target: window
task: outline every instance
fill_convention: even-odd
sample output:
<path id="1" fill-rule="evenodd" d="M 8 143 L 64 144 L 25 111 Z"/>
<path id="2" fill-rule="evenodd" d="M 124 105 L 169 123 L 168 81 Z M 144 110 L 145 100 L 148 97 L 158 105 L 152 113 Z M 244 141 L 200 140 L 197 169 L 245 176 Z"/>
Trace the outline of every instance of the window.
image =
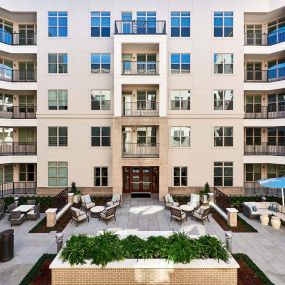
<path id="1" fill-rule="evenodd" d="M 48 109 L 51 110 L 67 110 L 68 108 L 68 91 L 66 90 L 48 90 Z"/>
<path id="2" fill-rule="evenodd" d="M 285 93 L 279 93 L 281 94 L 268 95 L 268 112 L 284 112 L 285 110 Z"/>
<path id="3" fill-rule="evenodd" d="M 268 23 L 268 35 L 267 39 L 268 41 L 268 45 L 273 45 L 285 41 L 284 35 L 285 19 L 285 18 L 282 18 L 275 21 Z"/>
<path id="4" fill-rule="evenodd" d="M 246 25 L 245 28 L 246 33 L 245 36 L 245 44 L 248 45 L 261 45 L 263 44 L 263 40 L 262 25 L 258 24 L 249 24 L 251 25 Z"/>
<path id="5" fill-rule="evenodd" d="M 13 111 L 13 95 L 0 93 L 0 111 L 4 111 L 11 112 Z"/>
<path id="6" fill-rule="evenodd" d="M 96 12 L 91 12 L 91 37 L 110 37 L 110 12 L 104 12 L 94 11 Z"/>
<path id="7" fill-rule="evenodd" d="M 256 182 L 256 181 L 261 179 L 261 164 L 246 164 L 245 167 L 245 181 L 248 182 Z"/>
<path id="8" fill-rule="evenodd" d="M 106 167 L 95 167 L 94 170 L 94 186 L 108 186 L 108 168 Z"/>
<path id="9" fill-rule="evenodd" d="M 171 37 L 190 37 L 190 12 L 171 12 Z"/>
<path id="10" fill-rule="evenodd" d="M 138 90 L 137 93 L 137 110 L 156 110 L 156 91 L 154 90 Z"/>
<path id="11" fill-rule="evenodd" d="M 137 144 L 141 145 L 145 145 L 145 144 L 153 146 L 157 145 L 156 144 L 156 127 L 138 127 L 137 130 Z"/>
<path id="12" fill-rule="evenodd" d="M 137 14 L 137 34 L 155 34 L 156 32 L 156 12 L 150 11 L 145 12 L 143 11 L 138 11 Z"/>
<path id="13" fill-rule="evenodd" d="M 109 90 L 91 90 L 91 110 L 110 110 L 110 102 L 111 91 Z"/>
<path id="14" fill-rule="evenodd" d="M 233 12 L 214 12 L 214 37 L 233 37 Z"/>
<path id="15" fill-rule="evenodd" d="M 12 143 L 13 141 L 13 134 L 14 130 L 13 128 L 9 128 L 5 127 L 6 128 L 0 127 L 0 143 Z M 19 128 L 20 131 L 23 128 Z"/>
<path id="16" fill-rule="evenodd" d="M 190 74 L 190 54 L 186 53 L 181 54 L 179 53 L 172 53 L 171 56 L 171 73 L 174 74 Z"/>
<path id="17" fill-rule="evenodd" d="M 174 147 L 189 147 L 190 145 L 190 127 L 171 127 L 171 146 Z"/>
<path id="18" fill-rule="evenodd" d="M 276 128 L 268 128 L 268 145 L 279 146 L 285 146 L 285 127 L 280 127 Z"/>
<path id="19" fill-rule="evenodd" d="M 51 37 L 67 37 L 68 35 L 68 13 L 66 12 L 48 12 L 48 36 Z"/>
<path id="20" fill-rule="evenodd" d="M 217 147 L 228 147 L 233 146 L 233 127 L 214 127 L 214 146 Z"/>
<path id="21" fill-rule="evenodd" d="M 173 170 L 173 185 L 176 186 L 187 186 L 187 167 L 174 167 Z"/>
<path id="22" fill-rule="evenodd" d="M 98 73 L 103 74 L 110 73 L 111 59 L 111 58 L 110 54 L 106 53 L 101 53 L 103 54 L 97 53 L 92 53 L 91 56 L 91 73 Z"/>
<path id="23" fill-rule="evenodd" d="M 246 133 L 246 137 L 245 139 L 246 141 L 246 145 L 261 145 L 261 128 L 247 128 L 245 129 Z"/>
<path id="24" fill-rule="evenodd" d="M 35 181 L 35 164 L 20 164 L 19 177 L 19 181 L 31 181 L 31 182 Z"/>
<path id="25" fill-rule="evenodd" d="M 171 110 L 190 110 L 190 90 L 172 90 L 170 91 L 171 101 Z"/>
<path id="26" fill-rule="evenodd" d="M 248 113 L 261 113 L 261 95 L 247 95 L 246 97 L 246 101 L 245 112 Z"/>
<path id="27" fill-rule="evenodd" d="M 214 186 L 233 186 L 233 162 L 214 162 Z"/>
<path id="28" fill-rule="evenodd" d="M 49 127 L 48 130 L 48 145 L 53 147 L 54 146 L 68 146 L 68 128 L 66 127 Z"/>
<path id="29" fill-rule="evenodd" d="M 285 165 L 268 164 L 267 167 L 267 178 L 273 178 L 285 176 Z"/>
<path id="30" fill-rule="evenodd" d="M 48 73 L 67 73 L 68 71 L 68 55 L 66 54 L 48 54 Z"/>
<path id="31" fill-rule="evenodd" d="M 13 165 L 11 164 L 9 165 L 0 165 L 0 183 L 6 183 L 13 182 Z"/>
<path id="32" fill-rule="evenodd" d="M 110 129 L 110 127 L 91 127 L 91 146 L 99 147 L 102 146 L 108 147 L 111 146 Z"/>
<path id="33" fill-rule="evenodd" d="M 227 54 L 215 53 L 214 56 L 214 73 L 217 74 L 233 74 L 233 54 Z"/>
<path id="34" fill-rule="evenodd" d="M 66 162 L 48 162 L 48 186 L 52 187 L 59 186 L 68 186 L 68 163 Z"/>
<path id="35" fill-rule="evenodd" d="M 233 90 L 214 90 L 214 110 L 233 110 Z"/>

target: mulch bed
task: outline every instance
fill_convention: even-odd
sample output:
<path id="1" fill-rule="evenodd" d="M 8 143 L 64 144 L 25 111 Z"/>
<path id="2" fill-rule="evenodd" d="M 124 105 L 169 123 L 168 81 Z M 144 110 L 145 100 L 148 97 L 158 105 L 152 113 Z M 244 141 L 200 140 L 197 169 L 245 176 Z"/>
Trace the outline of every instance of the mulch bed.
<path id="1" fill-rule="evenodd" d="M 41 256 L 41 257 L 36 263 L 33 267 L 24 278 L 19 285 L 51 285 L 51 271 L 49 267 L 56 255 L 54 254 L 45 254 Z"/>
<path id="2" fill-rule="evenodd" d="M 241 267 L 238 270 L 238 285 L 274 285 L 267 277 L 256 265 L 247 255 L 243 254 L 233 254 L 233 256 Z"/>
<path id="3" fill-rule="evenodd" d="M 220 225 L 223 230 L 227 231 L 232 230 L 230 231 L 238 233 L 251 232 L 257 232 L 257 230 L 255 229 L 239 216 L 238 215 L 237 227 L 230 227 L 222 216 L 215 211 L 213 211 L 212 216 L 215 221 Z"/>

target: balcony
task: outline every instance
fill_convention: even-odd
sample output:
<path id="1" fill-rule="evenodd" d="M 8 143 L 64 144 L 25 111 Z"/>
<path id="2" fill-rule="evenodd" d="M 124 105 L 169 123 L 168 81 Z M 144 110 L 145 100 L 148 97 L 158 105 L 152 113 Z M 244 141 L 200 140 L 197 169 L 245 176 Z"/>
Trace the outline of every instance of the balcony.
<path id="1" fill-rule="evenodd" d="M 285 80 L 285 67 L 280 67 L 278 68 L 277 68 L 269 70 L 245 70 L 244 73 L 244 78 L 245 82 L 274 82 L 278 81 Z"/>
<path id="2" fill-rule="evenodd" d="M 146 101 L 142 102 L 127 102 L 123 103 L 122 110 L 122 115 L 128 117 L 150 117 L 159 116 L 159 103 L 155 101 Z"/>
<path id="3" fill-rule="evenodd" d="M 9 142 L 4 142 L 0 143 L 0 156 L 19 156 L 36 155 L 36 152 L 37 146 L 36 142 L 29 143 Z"/>
<path id="4" fill-rule="evenodd" d="M 12 34 L 2 29 L 0 29 L 0 42 L 9 45 L 23 46 L 36 45 L 37 43 L 37 37 L 36 33 L 14 33 Z"/>
<path id="5" fill-rule="evenodd" d="M 123 61 L 122 64 L 122 75 L 148 75 L 146 76 L 155 75 L 159 75 L 159 62 L 151 61 L 147 62 L 129 61 Z"/>
<path id="6" fill-rule="evenodd" d="M 166 33 L 166 21 L 157 20 L 153 21 L 140 21 L 132 20 L 134 21 L 122 20 L 116 20 L 115 23 L 115 34 L 126 35 L 165 35 Z"/>
<path id="7" fill-rule="evenodd" d="M 245 145 L 244 148 L 244 154 L 247 155 L 265 155 L 280 156 L 284 156 L 285 154 L 285 146 L 273 145 L 268 145 L 268 143 L 264 142 L 263 142 L 259 145 Z"/>
<path id="8" fill-rule="evenodd" d="M 36 182 L 7 182 L 9 183 L 4 183 L 0 184 L 0 196 L 21 195 L 26 194 L 32 195 L 30 194 L 36 194 Z"/>
<path id="9" fill-rule="evenodd" d="M 261 187 L 259 183 L 257 182 L 244 182 L 244 185 L 245 195 L 250 196 L 258 195 L 259 196 L 274 196 L 279 197 L 281 193 L 282 192 L 278 189 L 267 188 Z"/>
<path id="10" fill-rule="evenodd" d="M 36 70 L 16 70 L 0 67 L 0 79 L 1 81 L 14 82 L 35 82 L 37 81 L 36 76 L 37 75 Z"/>
<path id="11" fill-rule="evenodd" d="M 253 111 L 252 106 L 248 107 L 246 105 L 245 110 L 245 119 L 274 119 L 285 118 L 285 105 L 282 105 L 278 106 L 278 110 L 276 107 L 276 105 L 274 106 L 255 106 L 255 108 Z"/>
<path id="12" fill-rule="evenodd" d="M 36 117 L 36 106 L 4 106 L 0 112 L 0 118 L 11 119 L 35 119 Z"/>
<path id="13" fill-rule="evenodd" d="M 157 143 L 143 143 L 145 144 L 139 143 L 141 144 L 133 143 L 123 143 L 122 146 L 122 157 L 125 158 L 158 158 L 159 156 L 159 144 Z"/>
<path id="14" fill-rule="evenodd" d="M 268 34 L 264 33 L 245 33 L 244 38 L 244 45 L 247 46 L 269 46 L 277 44 L 283 42 L 285 42 L 285 29 L 283 28 L 282 28 Z"/>

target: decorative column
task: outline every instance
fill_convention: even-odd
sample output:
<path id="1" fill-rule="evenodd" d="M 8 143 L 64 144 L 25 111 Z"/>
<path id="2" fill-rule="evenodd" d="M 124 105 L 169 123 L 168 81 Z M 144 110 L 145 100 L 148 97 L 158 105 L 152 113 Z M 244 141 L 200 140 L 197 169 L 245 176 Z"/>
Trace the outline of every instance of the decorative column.
<path id="1" fill-rule="evenodd" d="M 234 208 L 226 208 L 227 212 L 228 221 L 228 225 L 231 227 L 237 227 L 237 216 L 238 210 Z"/>
<path id="2" fill-rule="evenodd" d="M 46 226 L 49 227 L 54 227 L 56 223 L 56 215 L 57 209 L 55 208 L 50 208 L 45 211 L 46 215 Z"/>

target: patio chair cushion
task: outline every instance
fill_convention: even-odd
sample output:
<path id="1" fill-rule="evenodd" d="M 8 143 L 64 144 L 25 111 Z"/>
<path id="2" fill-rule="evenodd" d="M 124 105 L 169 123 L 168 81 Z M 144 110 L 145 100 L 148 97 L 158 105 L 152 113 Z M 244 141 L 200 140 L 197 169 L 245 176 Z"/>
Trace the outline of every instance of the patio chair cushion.
<path id="1" fill-rule="evenodd" d="M 82 211 L 81 211 L 77 208 L 73 207 L 71 207 L 71 210 L 73 210 L 77 217 L 81 215 L 82 213 L 82 212 L 85 213 Z"/>
<path id="2" fill-rule="evenodd" d="M 173 197 L 169 195 L 168 198 L 168 202 L 172 204 L 174 203 L 174 201 Z"/>
<path id="3" fill-rule="evenodd" d="M 35 214 L 35 211 L 33 210 L 31 210 L 27 213 L 30 214 Z"/>
<path id="4" fill-rule="evenodd" d="M 87 217 L 86 213 L 84 213 L 78 216 L 77 217 L 78 221 L 81 221 L 87 218 Z"/>
<path id="5" fill-rule="evenodd" d="M 113 203 L 117 202 L 118 199 L 116 194 L 113 194 L 111 201 Z"/>

